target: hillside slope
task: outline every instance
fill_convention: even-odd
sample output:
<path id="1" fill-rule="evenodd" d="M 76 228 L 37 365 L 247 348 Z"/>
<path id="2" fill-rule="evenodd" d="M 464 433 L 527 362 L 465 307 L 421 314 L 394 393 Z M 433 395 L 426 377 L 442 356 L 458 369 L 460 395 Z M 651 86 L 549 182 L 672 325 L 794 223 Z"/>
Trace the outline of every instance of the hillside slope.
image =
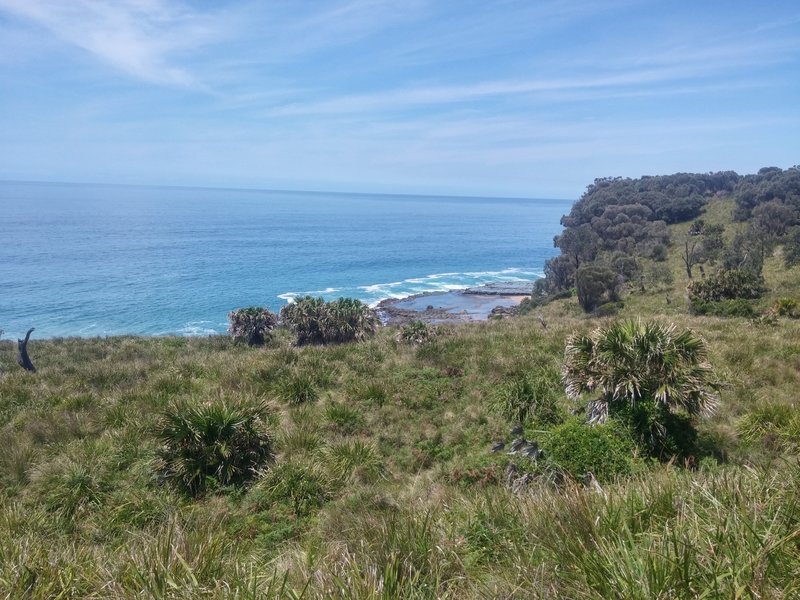
<path id="1" fill-rule="evenodd" d="M 580 427 L 575 447 L 589 456 L 560 456 L 552 431 L 574 432 L 582 402 L 568 402 L 559 379 L 566 338 L 612 321 L 585 314 L 574 296 L 534 307 L 534 315 L 442 329 L 421 344 L 399 342 L 397 329 L 385 328 L 367 342 L 329 347 L 296 347 L 285 332 L 262 350 L 234 344 L 228 339 L 134 338 L 32 340 L 29 350 L 39 372 L 27 373 L 15 364 L 15 343 L 0 341 L 0 590 L 6 597 L 167 598 L 232 597 L 383 598 L 574 597 L 589 598 L 755 597 L 794 598 L 800 594 L 800 469 L 796 456 L 800 427 L 795 398 L 800 382 L 800 320 L 776 315 L 774 319 L 723 318 L 690 314 L 685 296 L 687 280 L 678 242 L 691 222 L 669 225 L 672 244 L 661 262 L 672 274 L 657 285 L 624 287 L 617 317 L 651 319 L 694 330 L 708 343 L 710 361 L 721 384 L 719 410 L 698 424 L 697 453 L 683 461 L 661 462 L 633 453 L 616 475 L 600 471 L 619 456 L 615 446 L 580 446 Z M 276 458 L 249 486 L 217 486 L 194 498 L 165 481 L 159 457 L 163 411 L 179 405 L 265 406 Z M 800 266 L 786 268 L 778 245 L 766 259 L 762 272 L 769 291 L 754 304 L 761 313 L 781 297 L 800 299 Z M 538 461 L 491 450 L 498 440 L 508 441 L 517 416 L 524 416 L 525 436 L 538 442 L 546 455 Z M 704 204 L 701 216 L 708 224 L 723 224 L 729 240 L 744 225 L 733 221 L 734 199 L 718 197 Z M 595 472 L 600 483 L 571 478 L 568 459 Z"/>

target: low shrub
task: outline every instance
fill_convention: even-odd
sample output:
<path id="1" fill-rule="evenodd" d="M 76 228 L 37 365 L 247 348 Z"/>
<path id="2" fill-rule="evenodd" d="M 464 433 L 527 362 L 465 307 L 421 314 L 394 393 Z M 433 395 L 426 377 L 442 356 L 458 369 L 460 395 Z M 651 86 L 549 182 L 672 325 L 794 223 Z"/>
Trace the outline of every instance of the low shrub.
<path id="1" fill-rule="evenodd" d="M 161 471 L 165 479 L 192 495 L 199 495 L 211 487 L 245 484 L 274 458 L 271 438 L 266 427 L 266 407 L 231 406 L 224 402 L 194 403 L 181 402 L 171 405 L 163 414 L 159 437 L 163 446 L 160 452 Z"/>
<path id="2" fill-rule="evenodd" d="M 550 430 L 543 440 L 542 444 L 547 460 L 559 467 L 574 479 L 581 481 L 589 471 L 601 482 L 611 481 L 617 476 L 632 473 L 634 446 L 624 433 L 613 422 L 591 426 L 575 418 Z"/>
<path id="3" fill-rule="evenodd" d="M 756 315 L 755 309 L 750 301 L 741 298 L 737 299 L 732 299 L 708 302 L 700 301 L 693 303 L 691 307 L 694 314 L 699 315 L 723 317 L 738 317 L 751 318 Z"/>
<path id="4" fill-rule="evenodd" d="M 305 517 L 322 507 L 331 497 L 328 482 L 322 474 L 308 466 L 291 463 L 285 463 L 275 467 L 261 480 L 253 491 L 256 506 L 260 510 L 266 510 L 276 504 L 286 506 L 298 517 Z"/>
<path id="5" fill-rule="evenodd" d="M 756 299 L 761 297 L 766 290 L 763 277 L 748 270 L 730 269 L 721 271 L 702 280 L 697 280 L 690 282 L 688 288 L 689 298 L 692 304 L 716 302 L 725 300 L 746 299 Z"/>
<path id="6" fill-rule="evenodd" d="M 740 438 L 748 442 L 762 444 L 766 442 L 771 446 L 777 449 L 786 449 L 798 443 L 798 434 L 800 434 L 800 418 L 794 406 L 775 403 L 761 403 L 739 419 L 736 425 L 736 431 Z"/>
<path id="7" fill-rule="evenodd" d="M 684 459 L 694 455 L 697 451 L 697 431 L 691 418 L 687 415 L 669 410 L 665 405 L 657 403 L 650 399 L 637 401 L 635 405 L 627 404 L 621 405 L 614 410 L 614 419 L 628 430 L 630 437 L 639 448 L 642 454 L 664 461 L 674 458 Z"/>
<path id="8" fill-rule="evenodd" d="M 494 410 L 500 414 L 508 421 L 514 423 L 523 423 L 531 419 L 545 425 L 555 424 L 561 421 L 561 415 L 558 405 L 558 398 L 562 393 L 558 373 L 554 371 L 543 370 L 536 373 L 510 380 L 500 387 L 491 405 Z"/>
<path id="9" fill-rule="evenodd" d="M 592 316 L 597 317 L 609 317 L 617 315 L 622 308 L 624 308 L 624 302 L 620 301 L 615 302 L 607 302 L 602 304 L 596 308 L 592 312 Z"/>
<path id="10" fill-rule="evenodd" d="M 800 304 L 796 299 L 783 297 L 776 300 L 772 308 L 773 311 L 779 316 L 783 316 L 795 319 L 800 317 Z"/>
<path id="11" fill-rule="evenodd" d="M 282 309 L 280 314 L 281 320 L 291 328 L 297 336 L 298 345 L 313 344 L 330 344 L 360 341 L 372 335 L 380 324 L 376 312 L 359 300 L 344 297 L 328 303 L 321 298 L 306 296 L 296 300 Z"/>
<path id="12" fill-rule="evenodd" d="M 230 312 L 228 316 L 230 322 L 228 331 L 235 341 L 244 341 L 250 346 L 260 346 L 270 340 L 272 332 L 278 324 L 278 317 L 266 308 L 256 307 L 247 307 Z"/>
<path id="13" fill-rule="evenodd" d="M 417 320 L 404 325 L 401 329 L 398 335 L 399 341 L 410 344 L 422 344 L 432 339 L 436 335 L 437 331 L 436 327 L 425 323 L 425 322 Z"/>

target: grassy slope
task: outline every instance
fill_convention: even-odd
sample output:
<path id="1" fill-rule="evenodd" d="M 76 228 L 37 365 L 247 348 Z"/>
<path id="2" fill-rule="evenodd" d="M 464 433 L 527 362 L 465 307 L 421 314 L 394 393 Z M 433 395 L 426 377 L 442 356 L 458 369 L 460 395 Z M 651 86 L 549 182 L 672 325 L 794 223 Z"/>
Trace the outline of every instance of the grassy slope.
<path id="1" fill-rule="evenodd" d="M 597 324 L 581 315 L 574 298 L 542 307 L 546 330 L 532 317 L 458 327 L 419 348 L 398 343 L 393 330 L 383 330 L 370 342 L 342 347 L 297 349 L 283 336 L 265 351 L 234 346 L 226 339 L 123 338 L 35 341 L 30 350 L 40 372 L 28 375 L 15 365 L 13 343 L 0 341 L 0 593 L 12 598 L 93 597 L 448 597 L 797 597 L 800 574 L 800 468 L 793 452 L 800 421 L 792 421 L 800 377 L 800 322 L 781 319 L 774 328 L 745 321 L 687 316 L 683 293 L 686 281 L 675 247 L 669 261 L 675 280 L 666 305 L 667 289 L 627 296 L 623 316 L 655 316 L 699 331 L 709 342 L 712 362 L 725 385 L 719 413 L 700 428 L 728 462 L 720 466 L 706 460 L 698 473 L 661 465 L 605 487 L 604 495 L 573 484 L 558 490 L 547 487 L 518 498 L 497 484 L 508 458 L 488 452 L 493 440 L 506 437 L 509 424 L 491 409 L 491 401 L 507 383 L 530 372 L 558 368 L 566 336 Z M 279 456 L 275 468 L 247 491 L 233 490 L 192 501 L 159 484 L 153 468 L 159 411 L 178 398 L 269 403 Z M 798 296 L 800 268 L 784 271 L 775 256 L 764 270 L 774 296 Z M 716 199 L 705 220 L 725 219 L 731 203 Z M 300 392 L 310 392 L 316 401 L 292 404 Z"/>

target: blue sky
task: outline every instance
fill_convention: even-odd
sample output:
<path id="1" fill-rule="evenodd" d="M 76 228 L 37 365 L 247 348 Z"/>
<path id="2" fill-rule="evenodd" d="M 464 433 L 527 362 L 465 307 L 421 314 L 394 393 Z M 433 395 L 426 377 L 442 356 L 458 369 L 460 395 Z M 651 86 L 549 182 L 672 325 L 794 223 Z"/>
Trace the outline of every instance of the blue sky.
<path id="1" fill-rule="evenodd" d="M 0 0 L 0 179 L 354 191 L 576 198 L 595 177 L 729 170 L 747 173 L 764 166 L 788 167 L 800 163 L 800 2 L 792 1 L 516 0 L 347 0 L 213 1 L 119 0 Z"/>

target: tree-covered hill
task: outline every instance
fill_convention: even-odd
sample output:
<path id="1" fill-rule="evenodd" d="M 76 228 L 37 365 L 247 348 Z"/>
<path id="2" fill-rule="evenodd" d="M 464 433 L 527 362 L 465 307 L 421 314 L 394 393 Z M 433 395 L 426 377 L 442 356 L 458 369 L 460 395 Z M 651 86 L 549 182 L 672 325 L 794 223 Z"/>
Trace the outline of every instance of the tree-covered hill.
<path id="1" fill-rule="evenodd" d="M 705 275 L 707 265 L 714 272 L 738 270 L 760 278 L 765 258 L 781 245 L 787 266 L 800 259 L 800 167 L 761 169 L 758 174 L 741 176 L 732 171 L 704 174 L 679 174 L 635 179 L 609 178 L 596 180 L 562 219 L 563 232 L 553 240 L 561 254 L 546 262 L 544 279 L 536 283 L 533 300 L 540 302 L 574 292 L 588 313 L 608 303 L 603 313 L 613 312 L 613 306 L 629 288 L 637 287 L 642 290 L 670 282 L 670 273 L 662 267 L 671 252 L 678 251 L 688 278 L 693 278 L 696 270 Z M 713 223 L 702 217 L 710 203 L 728 199 L 735 207 L 727 223 Z M 691 223 L 688 230 L 669 226 Z"/>

